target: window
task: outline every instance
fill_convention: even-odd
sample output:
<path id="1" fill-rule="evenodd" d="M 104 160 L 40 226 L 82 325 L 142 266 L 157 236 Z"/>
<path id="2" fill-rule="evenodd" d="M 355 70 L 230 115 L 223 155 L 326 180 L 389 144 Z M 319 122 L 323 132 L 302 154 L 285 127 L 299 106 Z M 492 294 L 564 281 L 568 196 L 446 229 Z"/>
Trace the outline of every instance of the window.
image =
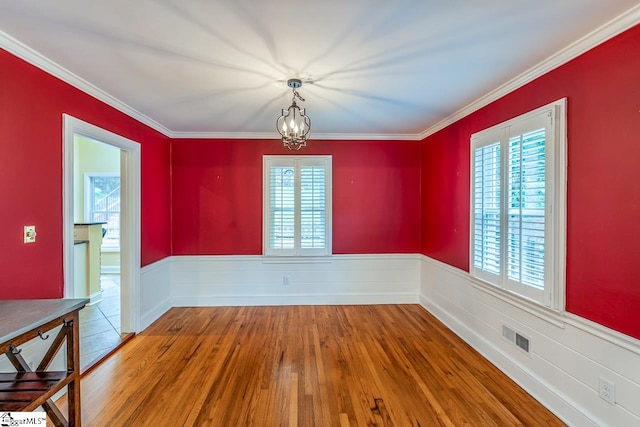
<path id="1" fill-rule="evenodd" d="M 325 256 L 331 254 L 331 156 L 264 156 L 264 219 L 263 254 L 269 256 Z"/>
<path id="2" fill-rule="evenodd" d="M 86 189 L 85 202 L 88 221 L 93 222 L 104 222 L 103 226 L 104 232 L 102 247 L 103 250 L 107 250 L 115 251 L 119 250 L 120 220 L 120 176 L 111 174 L 87 174 L 85 182 Z"/>
<path id="3" fill-rule="evenodd" d="M 471 226 L 470 253 L 471 275 L 512 293 L 557 310 L 564 309 L 565 197 L 566 100 L 562 99 L 524 115 L 475 134 L 471 138 Z"/>

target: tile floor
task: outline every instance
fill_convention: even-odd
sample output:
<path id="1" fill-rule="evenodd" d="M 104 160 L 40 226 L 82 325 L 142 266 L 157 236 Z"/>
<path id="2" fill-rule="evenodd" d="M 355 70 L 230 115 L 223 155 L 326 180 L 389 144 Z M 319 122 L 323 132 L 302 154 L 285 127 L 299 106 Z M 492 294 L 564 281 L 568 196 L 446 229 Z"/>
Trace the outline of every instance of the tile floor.
<path id="1" fill-rule="evenodd" d="M 102 301 L 86 307 L 80 311 L 80 366 L 83 371 L 119 344 L 121 340 L 120 315 L 120 280 L 119 275 L 102 275 L 101 284 L 103 290 Z"/>

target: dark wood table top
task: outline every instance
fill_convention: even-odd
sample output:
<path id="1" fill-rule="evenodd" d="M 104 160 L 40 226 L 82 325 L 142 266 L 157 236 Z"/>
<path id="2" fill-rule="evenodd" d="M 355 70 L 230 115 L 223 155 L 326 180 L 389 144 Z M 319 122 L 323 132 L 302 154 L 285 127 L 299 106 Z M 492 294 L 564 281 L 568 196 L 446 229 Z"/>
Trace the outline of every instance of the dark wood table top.
<path id="1" fill-rule="evenodd" d="M 0 301 L 0 344 L 3 344 L 50 321 L 66 314 L 84 307 L 89 301 L 88 299 L 35 299 L 31 300 L 8 300 Z"/>

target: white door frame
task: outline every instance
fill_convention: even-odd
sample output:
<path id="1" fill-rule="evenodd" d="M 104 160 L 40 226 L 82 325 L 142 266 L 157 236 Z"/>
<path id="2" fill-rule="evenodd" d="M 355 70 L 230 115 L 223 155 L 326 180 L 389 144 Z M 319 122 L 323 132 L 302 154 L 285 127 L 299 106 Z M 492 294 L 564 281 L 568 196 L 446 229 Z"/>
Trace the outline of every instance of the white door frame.
<path id="1" fill-rule="evenodd" d="M 117 147 L 121 150 L 121 212 L 120 235 L 121 257 L 121 322 L 122 332 L 140 332 L 140 214 L 140 175 L 141 153 L 140 144 L 116 134 L 63 113 L 63 252 L 64 274 L 64 298 L 74 298 L 74 240 L 73 236 L 74 200 L 73 182 L 74 178 L 74 133 Z"/>

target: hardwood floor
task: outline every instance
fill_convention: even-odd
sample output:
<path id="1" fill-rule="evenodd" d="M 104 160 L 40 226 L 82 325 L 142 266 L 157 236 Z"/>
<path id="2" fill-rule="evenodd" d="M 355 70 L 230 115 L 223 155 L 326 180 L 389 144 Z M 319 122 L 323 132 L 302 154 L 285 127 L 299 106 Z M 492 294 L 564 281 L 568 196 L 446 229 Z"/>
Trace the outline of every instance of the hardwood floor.
<path id="1" fill-rule="evenodd" d="M 82 417 L 84 426 L 154 426 L 158 425 L 211 426 L 507 426 L 515 425 L 544 426 L 564 425 L 557 418 L 418 305 L 378 305 L 374 306 L 308 306 L 173 308 L 150 327 L 132 340 L 82 380 Z"/>

